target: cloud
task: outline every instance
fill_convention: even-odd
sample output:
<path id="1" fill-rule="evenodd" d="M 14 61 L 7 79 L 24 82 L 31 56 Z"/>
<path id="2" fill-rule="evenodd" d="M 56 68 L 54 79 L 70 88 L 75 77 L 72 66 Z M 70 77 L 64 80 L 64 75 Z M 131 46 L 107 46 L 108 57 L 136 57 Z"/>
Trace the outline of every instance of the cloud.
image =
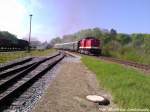
<path id="1" fill-rule="evenodd" d="M 63 23 L 61 22 L 63 25 L 61 27 L 61 31 L 60 31 L 62 35 L 66 33 L 67 35 L 67 33 L 71 33 L 75 31 L 74 30 L 81 27 L 82 21 L 81 15 L 82 11 L 82 4 L 81 6 L 82 1 L 80 0 L 74 0 L 76 1 L 72 0 L 63 0 L 61 1 L 65 3 L 66 1 L 65 7 L 64 9 L 64 4 L 61 4 L 62 7 L 63 5 L 63 11 L 64 13 L 62 14 L 63 18 Z"/>
<path id="2" fill-rule="evenodd" d="M 21 38 L 27 35 L 28 35 L 29 31 L 29 14 L 38 12 L 38 10 L 39 10 L 43 7 L 42 3 L 38 0 L 19 0 L 21 1 L 15 0 L 0 0 L 0 30 L 4 31 L 8 31 L 18 36 L 18 38 Z M 39 33 L 39 30 L 43 29 L 43 26 L 39 24 L 35 25 L 32 28 L 36 35 L 38 31 Z"/>
<path id="3" fill-rule="evenodd" d="M 41 2 L 41 0 L 30 0 L 31 5 L 32 7 L 40 9 L 44 7 L 43 6 Z"/>
<path id="4" fill-rule="evenodd" d="M 27 13 L 25 8 L 19 3 L 18 4 L 17 0 L 0 0 L 0 30 L 6 30 L 12 33 L 19 35 L 23 32 L 22 29 L 22 25 L 23 19 L 26 14 Z"/>
<path id="5" fill-rule="evenodd" d="M 52 2 L 44 2 L 41 0 L 0 0 L 0 30 L 3 30 L 8 31 L 18 36 L 18 38 L 28 37 L 29 31 L 29 14 L 33 14 L 32 29 L 32 36 L 36 37 L 40 40 L 42 41 L 52 39 L 50 38 L 59 34 L 57 33 L 63 34 L 68 32 L 75 28 L 75 27 L 79 25 L 80 21 L 78 17 L 79 17 L 80 7 L 79 2 L 78 4 L 76 0 L 76 4 L 71 3 L 73 2 L 66 1 L 68 5 L 65 7 L 64 6 L 61 1 L 56 2 L 56 6 L 59 7 L 58 2 L 62 8 L 62 9 L 65 8 L 65 10 L 58 10 L 59 12 L 63 11 L 66 12 L 62 15 L 60 16 L 62 17 L 60 21 L 62 22 L 61 26 L 56 24 L 56 25 L 52 27 L 53 23 L 51 26 L 48 25 L 50 21 L 55 18 L 55 14 L 53 14 L 53 16 L 51 20 L 48 20 L 50 18 L 43 18 L 47 21 L 43 21 L 42 19 L 44 19 L 40 17 L 43 13 L 45 11 L 47 11 L 47 14 L 45 14 L 46 17 L 49 13 L 48 9 L 49 5 L 46 4 L 50 3 L 49 4 Z M 52 12 L 50 13 L 57 13 L 57 11 L 55 12 L 56 11 Z M 58 16 L 56 19 L 57 20 Z"/>
<path id="6" fill-rule="evenodd" d="M 24 4 L 23 2 L 22 2 L 26 8 L 29 14 L 30 13 L 35 13 L 42 9 L 43 8 L 43 4 L 42 4 L 41 0 L 25 0 Z"/>

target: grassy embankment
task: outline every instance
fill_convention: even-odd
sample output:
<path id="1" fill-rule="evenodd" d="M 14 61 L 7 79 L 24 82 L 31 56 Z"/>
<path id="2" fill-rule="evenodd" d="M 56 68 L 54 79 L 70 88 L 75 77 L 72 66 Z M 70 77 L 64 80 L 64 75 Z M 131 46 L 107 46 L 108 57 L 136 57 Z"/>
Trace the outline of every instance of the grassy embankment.
<path id="1" fill-rule="evenodd" d="M 125 60 L 133 61 L 139 63 L 146 64 L 150 64 L 150 54 L 147 54 L 141 53 L 137 51 L 136 51 L 132 50 L 134 51 L 130 51 L 123 53 L 125 54 L 122 54 L 118 52 L 110 52 L 110 54 L 113 58 L 114 57 Z"/>
<path id="2" fill-rule="evenodd" d="M 4 63 L 8 61 L 14 60 L 20 58 L 22 58 L 28 56 L 46 56 L 50 54 L 51 53 L 55 52 L 55 50 L 53 49 L 47 49 L 49 50 L 37 51 L 39 50 L 32 51 L 29 53 L 26 51 L 11 52 L 1 53 L 0 54 L 0 63 Z"/>
<path id="3" fill-rule="evenodd" d="M 121 108 L 129 108 L 131 109 L 136 108 L 141 109 L 145 108 L 150 109 L 150 76 L 147 76 L 142 73 L 130 68 L 124 67 L 121 65 L 99 60 L 91 57 L 85 56 L 83 56 L 82 60 L 87 67 L 97 75 L 97 78 L 100 84 L 101 85 L 108 91 L 112 94 L 114 102 L 115 103 Z"/>

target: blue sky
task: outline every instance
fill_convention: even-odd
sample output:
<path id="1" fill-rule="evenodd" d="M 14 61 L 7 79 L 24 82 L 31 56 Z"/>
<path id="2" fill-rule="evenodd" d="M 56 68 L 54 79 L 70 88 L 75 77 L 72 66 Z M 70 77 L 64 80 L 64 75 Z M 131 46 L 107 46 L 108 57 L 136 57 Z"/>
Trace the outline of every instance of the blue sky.
<path id="1" fill-rule="evenodd" d="M 47 40 L 48 41 L 57 36 L 62 36 L 65 34 L 70 34 L 78 31 L 81 29 L 92 28 L 96 27 L 108 29 L 115 28 L 118 32 L 129 33 L 150 33 L 149 27 L 150 25 L 150 0 L 0 0 L 0 30 L 6 30 L 17 35 L 19 38 L 28 37 L 29 27 L 29 14 L 31 13 L 33 14 L 32 29 L 32 36 L 39 40 L 43 41 Z"/>

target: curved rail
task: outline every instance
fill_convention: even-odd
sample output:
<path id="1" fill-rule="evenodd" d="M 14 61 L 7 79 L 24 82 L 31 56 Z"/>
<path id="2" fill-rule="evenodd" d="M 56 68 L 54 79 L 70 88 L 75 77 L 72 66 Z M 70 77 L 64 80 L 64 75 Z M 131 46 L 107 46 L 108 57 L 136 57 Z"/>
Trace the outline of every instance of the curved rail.
<path id="1" fill-rule="evenodd" d="M 146 71 L 150 70 L 150 65 L 142 64 L 131 61 L 123 60 L 115 58 L 102 56 L 97 57 L 104 60 L 106 60 L 119 63 L 120 64 L 128 65 L 131 66 L 141 69 L 146 70 Z"/>

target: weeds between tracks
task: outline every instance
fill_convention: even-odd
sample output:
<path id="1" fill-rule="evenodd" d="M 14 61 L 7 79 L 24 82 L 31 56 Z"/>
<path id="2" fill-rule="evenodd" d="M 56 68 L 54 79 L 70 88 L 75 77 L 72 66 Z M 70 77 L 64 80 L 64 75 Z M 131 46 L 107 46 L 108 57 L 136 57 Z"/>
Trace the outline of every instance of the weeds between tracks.
<path id="1" fill-rule="evenodd" d="M 49 49 L 41 51 L 36 50 L 32 51 L 29 53 L 26 51 L 22 51 L 12 52 L 0 53 L 0 63 L 4 63 L 8 61 L 15 60 L 16 59 L 25 57 L 30 56 L 45 56 L 50 54 L 51 53 L 55 52 L 55 50 L 53 49 Z"/>

